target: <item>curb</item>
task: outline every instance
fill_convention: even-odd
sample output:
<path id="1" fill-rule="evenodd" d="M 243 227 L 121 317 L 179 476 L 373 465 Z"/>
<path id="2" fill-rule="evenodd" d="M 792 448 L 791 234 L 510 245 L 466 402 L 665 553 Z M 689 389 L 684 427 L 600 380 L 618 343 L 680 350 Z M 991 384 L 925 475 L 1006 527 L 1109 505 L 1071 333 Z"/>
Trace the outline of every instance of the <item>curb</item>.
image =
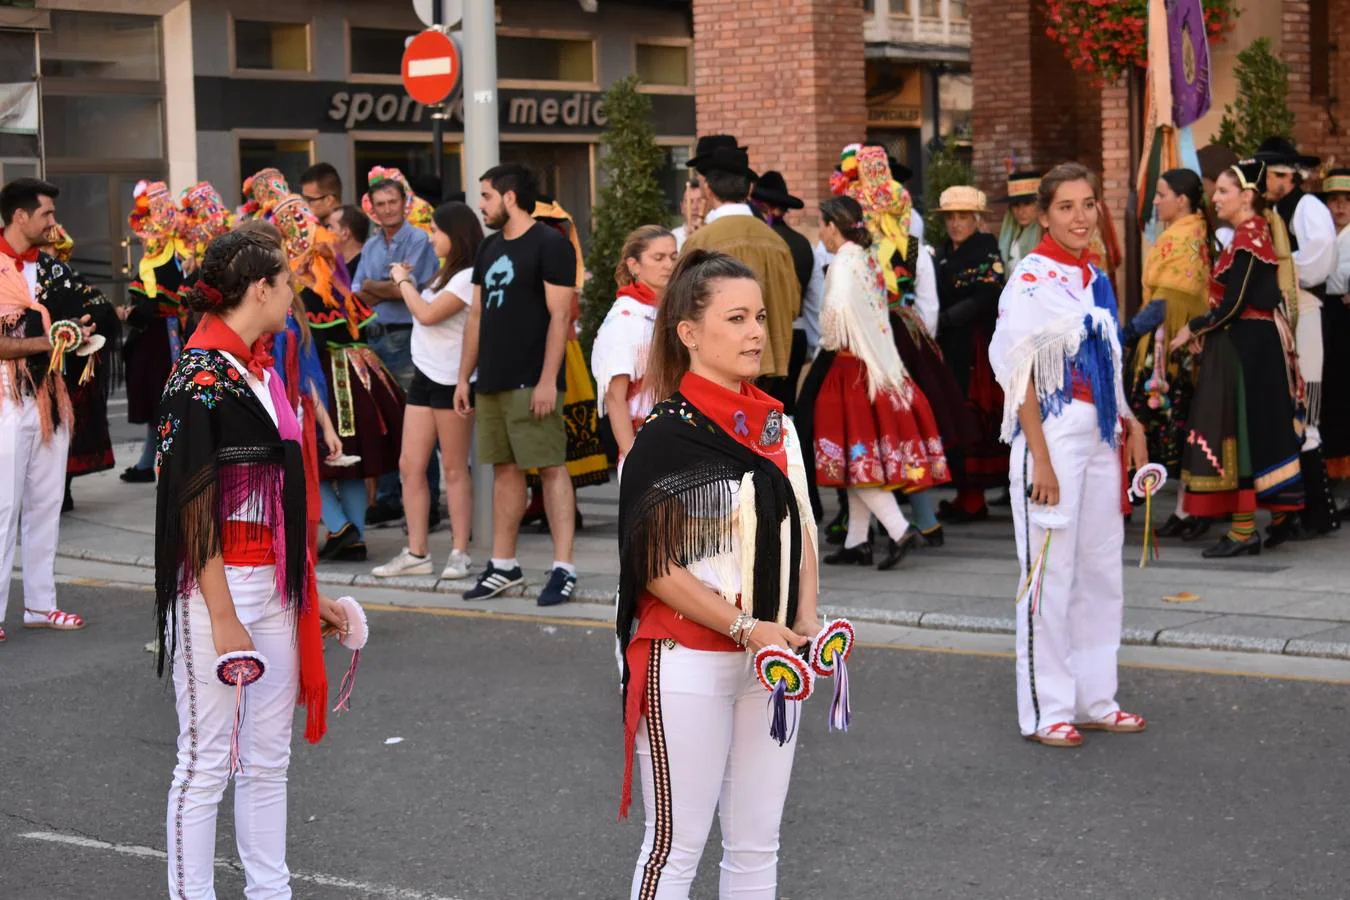
<path id="1" fill-rule="evenodd" d="M 1171 648 L 1297 656 L 1350 661 L 1350 643 L 1311 640 L 1307 638 L 1283 639 L 1210 632 L 1126 627 L 1122 635 L 1122 644 Z M 855 621 L 945 631 L 988 634 L 1015 635 L 1015 618 L 855 607 L 821 603 L 821 612 L 833 616 L 843 616 Z M 433 594 L 458 594 L 475 585 L 474 579 L 444 580 L 433 577 L 397 577 L 380 579 L 368 574 L 357 575 L 318 571 L 315 576 L 319 584 L 339 586 L 376 587 L 384 586 Z M 122 553 L 83 550 L 57 551 L 57 557 L 149 569 L 154 567 L 154 558 Z M 572 595 L 571 602 L 608 606 L 614 603 L 614 591 L 579 587 Z M 532 589 L 528 580 L 523 584 L 506 590 L 499 596 L 520 597 L 529 595 Z"/>

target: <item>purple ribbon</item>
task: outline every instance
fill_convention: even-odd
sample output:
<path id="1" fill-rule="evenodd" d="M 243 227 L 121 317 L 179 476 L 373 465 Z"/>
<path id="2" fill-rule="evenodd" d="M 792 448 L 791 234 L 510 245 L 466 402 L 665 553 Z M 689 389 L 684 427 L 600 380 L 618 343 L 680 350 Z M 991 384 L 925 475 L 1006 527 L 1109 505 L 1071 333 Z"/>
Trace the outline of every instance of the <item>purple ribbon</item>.
<path id="1" fill-rule="evenodd" d="M 750 433 L 747 424 L 747 416 L 743 411 L 737 410 L 734 414 L 734 432 L 739 435 L 744 437 L 748 437 Z"/>

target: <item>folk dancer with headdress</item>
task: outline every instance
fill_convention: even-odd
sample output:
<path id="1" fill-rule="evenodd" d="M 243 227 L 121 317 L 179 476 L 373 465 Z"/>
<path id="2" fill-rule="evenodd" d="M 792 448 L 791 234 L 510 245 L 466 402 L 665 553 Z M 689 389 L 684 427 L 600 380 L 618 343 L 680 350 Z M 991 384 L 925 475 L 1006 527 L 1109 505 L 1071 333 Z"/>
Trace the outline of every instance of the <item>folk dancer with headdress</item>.
<path id="1" fill-rule="evenodd" d="M 1350 168 L 1336 168 L 1328 172 L 1322 182 L 1323 197 L 1338 230 L 1336 269 L 1327 281 L 1327 300 L 1323 307 L 1324 368 L 1323 373 L 1323 406 L 1334 412 L 1320 423 L 1323 453 L 1330 478 L 1336 480 L 1350 479 Z M 1347 517 L 1348 504 L 1340 510 L 1341 518 Z"/>
<path id="2" fill-rule="evenodd" d="M 998 235 L 998 247 L 1006 269 L 1011 272 L 1022 259 L 1037 247 L 1042 237 L 1037 199 L 1042 172 L 1033 170 L 1019 170 L 1008 175 L 1006 195 L 1001 199 L 1008 204 Z"/>
<path id="3" fill-rule="evenodd" d="M 324 624 L 343 632 L 347 625 L 344 609 L 318 592 L 306 530 L 306 495 L 299 426 L 270 360 L 258 350 L 262 337 L 283 330 L 292 298 L 288 263 L 271 238 L 249 231 L 222 235 L 207 247 L 195 283 L 180 295 L 201 320 L 171 372 L 161 407 L 156 535 L 157 670 L 172 669 L 179 728 L 176 765 L 167 800 L 168 885 L 174 898 L 214 898 L 217 809 L 235 764 L 236 843 L 251 895 L 290 897 L 286 850 L 286 793 L 294 706 L 305 706 L 305 739 L 316 744 L 326 732 L 327 685 L 321 640 Z M 237 689 L 217 679 L 217 657 L 239 651 L 260 654 L 265 663 L 264 677 L 247 687 L 247 715 L 237 724 Z"/>
<path id="4" fill-rule="evenodd" d="M 1273 511 L 1272 527 L 1280 534 L 1291 515 L 1305 505 L 1301 466 L 1303 382 L 1298 364 L 1292 319 L 1298 304 L 1297 283 L 1291 246 L 1280 215 L 1265 206 L 1266 165 L 1253 158 L 1220 173 L 1214 197 L 1215 214 L 1235 228 L 1234 239 L 1216 259 L 1210 283 L 1209 311 L 1180 329 L 1170 346 L 1175 350 L 1195 342 L 1191 349 L 1201 351 L 1199 380 L 1191 409 L 1182 466 L 1186 514 L 1215 518 L 1232 515 L 1231 530 L 1203 554 L 1207 559 L 1259 554 L 1263 546 L 1254 521 L 1257 506 Z"/>
<path id="5" fill-rule="evenodd" d="M 1165 466 L 1171 475 L 1178 476 L 1188 431 L 1187 423 L 1199 365 L 1186 348 L 1173 351 L 1169 348 L 1180 327 L 1208 310 L 1211 230 L 1205 207 L 1202 177 L 1189 169 L 1172 169 L 1160 175 L 1156 187 L 1156 206 L 1163 229 L 1146 258 L 1143 276 L 1143 307 L 1125 327 L 1122 345 L 1125 349 L 1131 409 L 1144 426 L 1148 441 L 1150 459 Z M 1176 510 L 1156 533 L 1163 537 L 1181 536 L 1190 541 L 1204 534 L 1210 525 L 1208 519 L 1184 517 L 1184 484 L 1178 490 Z"/>
<path id="6" fill-rule="evenodd" d="M 117 341 L 121 332 L 119 315 L 104 295 L 70 265 L 75 242 L 59 224 L 45 234 L 38 260 L 38 291 L 48 309 L 59 318 L 79 320 L 87 315 L 105 342 L 89 359 L 69 360 L 63 375 L 72 405 L 72 425 L 62 512 L 73 510 L 72 478 L 112 469 L 115 463 L 107 414 L 108 396 L 115 383 L 111 363 L 121 348 Z"/>
<path id="7" fill-rule="evenodd" d="M 757 351 L 767 345 L 766 313 L 755 271 L 727 254 L 693 248 L 683 253 L 659 308 L 648 378 L 656 395 L 668 398 L 657 404 L 627 457 L 620 489 L 620 573 L 616 625 L 623 671 L 625 764 L 620 815 L 629 811 L 635 750 L 647 823 L 629 894 L 634 900 L 687 898 L 716 812 L 723 832 L 720 896 L 764 900 L 776 897 L 780 831 L 799 729 L 789 728 L 777 740 L 766 726 L 766 692 L 759 682 L 752 654 L 772 645 L 795 650 L 817 631 L 817 550 L 799 439 L 781 404 L 752 385 L 763 368 Z M 786 700 L 786 716 L 800 715 L 800 700 Z"/>
<path id="8" fill-rule="evenodd" d="M 345 267 L 336 256 L 336 237 L 320 224 L 300 195 L 290 194 L 268 212 L 272 221 L 283 235 L 284 249 L 296 282 L 323 369 L 328 375 L 327 414 L 341 440 L 344 454 L 360 460 L 339 467 L 322 460 L 319 469 L 323 521 L 329 533 L 318 558 L 361 562 L 367 558 L 365 539 L 367 500 L 365 479 L 398 472 L 405 398 L 402 388 L 369 345 L 366 335 L 375 317 L 349 286 Z"/>
<path id="9" fill-rule="evenodd" d="M 191 250 L 184 233 L 183 213 L 164 182 L 139 181 L 134 189 L 135 205 L 127 220 L 131 230 L 141 241 L 143 253 L 134 278 L 128 289 L 129 305 L 119 310 L 130 331 L 123 347 L 128 405 L 127 416 L 130 424 L 146 426 L 147 436 L 139 460 L 120 475 L 124 482 L 154 482 L 154 457 L 157 444 L 158 407 L 171 366 L 182 349 L 188 316 L 178 297 L 185 282 L 185 270 L 191 263 Z"/>
<path id="10" fill-rule="evenodd" d="M 187 249 L 185 260 L 185 270 L 189 276 L 199 268 L 209 245 L 214 239 L 233 228 L 235 217 L 217 190 L 208 182 L 202 181 L 184 189 L 180 195 L 182 237 Z"/>
<path id="11" fill-rule="evenodd" d="M 20 524 L 22 518 L 23 627 L 67 631 L 84 627 L 83 618 L 57 608 L 54 567 L 73 416 L 67 384 L 59 370 L 63 360 L 53 360 L 52 326 L 66 313 L 77 317 L 79 333 L 65 350 L 73 351 L 94 333 L 92 318 L 84 310 L 84 294 L 75 290 L 47 293 L 42 269 L 50 276 L 60 264 L 40 250 L 55 221 L 56 186 L 41 180 L 21 177 L 0 188 L 0 372 L 0 510 L 0 641 L 5 640 L 3 627 Z M 64 361 L 68 367 L 82 367 L 83 360 L 70 354 Z"/>
<path id="12" fill-rule="evenodd" d="M 821 204 L 821 237 L 834 256 L 827 275 L 821 321 L 822 347 L 834 355 L 816 398 L 813 420 L 816 480 L 819 485 L 847 488 L 849 528 L 843 546 L 823 560 L 830 565 L 872 565 L 873 557 L 869 531 L 871 517 L 875 514 L 889 536 L 887 552 L 877 568 L 888 571 L 898 565 L 921 533 L 905 519 L 893 492 L 904 491 L 913 505 L 930 488 L 951 480 L 939 432 L 927 400 L 906 372 L 891 334 L 885 287 L 876 256 L 869 252 L 872 240 L 860 205 L 852 197 L 831 197 Z"/>
<path id="13" fill-rule="evenodd" d="M 1275 547 L 1287 540 L 1329 533 L 1340 528 L 1340 518 L 1332 496 L 1323 455 L 1320 429 L 1323 394 L 1324 343 L 1326 331 L 1322 319 L 1327 280 L 1334 274 L 1337 266 L 1336 227 L 1327 207 L 1314 195 L 1303 191 L 1304 171 L 1318 167 L 1320 159 L 1299 154 L 1292 140 L 1275 136 L 1264 141 L 1254 157 L 1266 165 L 1266 203 L 1273 205 L 1287 231 L 1298 282 L 1298 297 L 1295 331 L 1298 361 L 1304 384 L 1304 439 L 1300 461 L 1306 503 L 1297 523 L 1291 518 L 1267 531 L 1266 547 Z M 1332 335 L 1332 341 L 1340 346 L 1346 340 L 1340 335 Z"/>
<path id="14" fill-rule="evenodd" d="M 1005 396 L 1000 436 L 1011 445 L 1009 476 L 1018 555 L 1022 568 L 1016 611 L 1016 668 L 1019 728 L 1025 739 L 1054 747 L 1080 747 L 1083 729 L 1125 733 L 1145 731 L 1145 719 L 1122 710 L 1117 700 L 1117 661 L 1124 611 L 1121 441 L 1128 431 L 1128 456 L 1137 468 L 1148 463 L 1145 434 L 1126 404 L 1116 299 L 1108 277 L 1088 259 L 1099 210 L 1094 175 L 1080 164 L 1066 163 L 1050 171 L 1040 183 L 1038 202 L 1044 235 L 1036 250 L 1022 259 L 1002 292 L 988 356 Z"/>
<path id="15" fill-rule="evenodd" d="M 948 237 L 937 253 L 938 293 L 940 305 L 936 335 L 945 361 L 961 387 L 967 405 L 980 425 L 980 439 L 956 451 L 948 450 L 957 497 L 939 507 L 939 518 L 956 524 L 987 519 L 986 490 L 1007 484 L 1008 450 L 999 443 L 999 420 L 1004 401 L 989 362 L 988 345 L 995 326 L 1000 293 L 1005 283 L 1005 269 L 996 237 L 979 230 L 986 203 L 983 192 L 968 186 L 954 186 L 942 191 L 938 213 L 943 215 Z"/>

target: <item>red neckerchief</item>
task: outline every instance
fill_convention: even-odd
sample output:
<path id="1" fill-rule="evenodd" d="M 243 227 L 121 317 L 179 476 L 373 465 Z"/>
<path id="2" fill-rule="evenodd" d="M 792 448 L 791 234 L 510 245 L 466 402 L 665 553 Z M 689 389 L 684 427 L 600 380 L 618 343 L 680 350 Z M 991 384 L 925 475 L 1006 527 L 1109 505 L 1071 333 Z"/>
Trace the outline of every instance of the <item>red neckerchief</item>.
<path id="1" fill-rule="evenodd" d="M 659 299 L 649 286 L 641 282 L 634 282 L 619 288 L 617 295 L 621 297 L 628 297 L 648 307 L 656 308 L 659 304 Z"/>
<path id="2" fill-rule="evenodd" d="M 247 347 L 237 333 L 215 314 L 207 313 L 202 318 L 185 349 L 217 350 L 227 352 L 239 360 L 256 379 L 265 380 L 263 374 L 266 368 L 272 364 L 272 359 L 259 344 L 255 343 L 253 351 Z"/>
<path id="3" fill-rule="evenodd" d="M 21 253 L 14 250 L 4 237 L 0 232 L 0 252 L 16 260 L 16 268 L 21 274 L 25 262 L 37 263 L 40 248 L 36 246 L 31 247 L 28 251 Z"/>
<path id="4" fill-rule="evenodd" d="M 1087 287 L 1091 280 L 1090 261 L 1091 263 L 1090 249 L 1085 248 L 1077 257 L 1050 236 L 1048 230 L 1033 252 L 1046 257 L 1066 266 L 1071 266 L 1079 268 L 1083 276 L 1083 287 Z"/>
<path id="5" fill-rule="evenodd" d="M 679 391 L 685 398 L 735 440 L 758 455 L 770 460 L 786 475 L 787 457 L 783 436 L 783 404 L 746 382 L 742 382 L 740 392 L 733 392 L 689 371 L 682 378 Z"/>

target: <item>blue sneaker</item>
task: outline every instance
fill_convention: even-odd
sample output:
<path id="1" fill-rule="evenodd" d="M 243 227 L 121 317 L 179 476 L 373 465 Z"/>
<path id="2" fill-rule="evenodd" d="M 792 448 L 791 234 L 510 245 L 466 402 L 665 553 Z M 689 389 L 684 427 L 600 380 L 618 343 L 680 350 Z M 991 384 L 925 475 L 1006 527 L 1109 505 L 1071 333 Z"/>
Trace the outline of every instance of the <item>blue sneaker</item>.
<path id="1" fill-rule="evenodd" d="M 463 598 L 470 601 L 492 599 L 511 587 L 523 583 L 524 579 L 522 569 L 518 566 L 506 571 L 497 568 L 489 561 L 487 568 L 479 578 L 476 585 L 463 594 Z"/>
<path id="2" fill-rule="evenodd" d="M 549 606 L 558 605 L 569 601 L 577 582 L 576 575 L 560 568 L 555 568 L 550 572 L 548 581 L 544 588 L 539 595 L 537 601 L 537 606 Z"/>

